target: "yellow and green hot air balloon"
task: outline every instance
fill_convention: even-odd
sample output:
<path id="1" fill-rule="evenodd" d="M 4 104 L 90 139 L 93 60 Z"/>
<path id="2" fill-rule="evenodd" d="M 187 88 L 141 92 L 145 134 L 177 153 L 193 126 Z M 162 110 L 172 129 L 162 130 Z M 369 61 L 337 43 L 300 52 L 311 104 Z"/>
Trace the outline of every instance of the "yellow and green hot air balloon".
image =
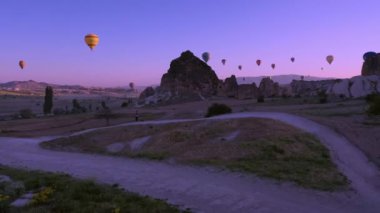
<path id="1" fill-rule="evenodd" d="M 92 51 L 93 49 L 99 42 L 99 37 L 95 34 L 87 34 L 85 37 L 85 41 L 88 46 L 89 46 Z"/>

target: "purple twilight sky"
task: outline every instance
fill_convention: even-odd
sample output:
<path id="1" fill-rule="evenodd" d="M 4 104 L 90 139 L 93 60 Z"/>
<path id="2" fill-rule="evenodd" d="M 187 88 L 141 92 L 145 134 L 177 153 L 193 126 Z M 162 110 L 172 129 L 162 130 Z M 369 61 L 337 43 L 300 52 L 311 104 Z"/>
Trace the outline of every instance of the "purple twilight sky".
<path id="1" fill-rule="evenodd" d="M 199 57 L 205 50 L 212 54 L 209 63 L 221 79 L 234 74 L 238 76 L 251 76 L 285 74 L 294 74 L 336 77 L 349 77 L 360 74 L 363 53 L 367 51 L 380 51 L 379 0 L 90 0 L 0 0 L 0 82 L 16 80 L 32 80 L 63 84 L 79 84 L 87 86 L 125 86 L 132 80 L 138 85 L 158 84 L 162 74 L 167 71 L 171 60 L 179 56 L 182 51 L 190 50 Z M 84 36 L 88 33 L 97 33 L 100 38 L 99 44 L 92 53 L 84 42 Z M 331 53 L 336 57 L 332 65 L 328 65 L 324 57 Z M 27 65 L 23 71 L 17 66 L 20 59 L 24 59 Z M 264 62 L 259 68 L 255 63 L 256 59 L 260 59 Z M 220 62 L 223 57 L 228 61 L 224 67 Z M 277 63 L 274 71 L 270 68 L 270 63 Z M 293 55 L 296 59 L 295 64 L 289 61 Z M 244 67 L 241 72 L 237 68 L 240 63 Z"/>

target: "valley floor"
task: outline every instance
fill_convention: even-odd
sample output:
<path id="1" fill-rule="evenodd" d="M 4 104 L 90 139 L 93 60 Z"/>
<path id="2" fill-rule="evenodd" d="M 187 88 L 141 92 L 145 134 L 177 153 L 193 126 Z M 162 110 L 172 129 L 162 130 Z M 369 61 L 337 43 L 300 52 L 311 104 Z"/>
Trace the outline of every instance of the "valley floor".
<path id="1" fill-rule="evenodd" d="M 171 203 L 191 208 L 196 212 L 331 212 L 377 212 L 380 208 L 380 176 L 378 168 L 367 160 L 366 156 L 339 134 L 329 128 L 304 118 L 284 113 L 264 112 L 256 113 L 244 112 L 211 118 L 210 120 L 229 119 L 255 117 L 276 119 L 292 125 L 317 136 L 330 151 L 334 162 L 342 173 L 351 181 L 352 191 L 334 192 L 319 192 L 301 188 L 292 184 L 260 179 L 255 176 L 251 175 L 195 167 L 183 166 L 173 164 L 123 158 L 102 156 L 91 154 L 69 153 L 45 150 L 37 146 L 40 142 L 55 138 L 50 137 L 40 138 L 0 138 L 0 163 L 15 167 L 26 167 L 34 169 L 57 172 L 65 172 L 81 178 L 93 178 L 100 182 L 109 183 L 117 183 L 129 190 L 157 198 L 166 199 Z M 136 125 L 181 122 L 190 120 L 166 120 L 121 124 L 125 126 Z M 86 130 L 87 133 L 94 130 Z"/>

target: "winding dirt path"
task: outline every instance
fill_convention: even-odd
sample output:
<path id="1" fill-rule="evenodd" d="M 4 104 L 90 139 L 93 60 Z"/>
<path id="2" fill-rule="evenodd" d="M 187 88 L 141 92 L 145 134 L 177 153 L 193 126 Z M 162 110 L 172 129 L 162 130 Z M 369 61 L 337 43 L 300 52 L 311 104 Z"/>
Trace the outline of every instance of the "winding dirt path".
<path id="1" fill-rule="evenodd" d="M 49 137 L 33 139 L 15 138 L 0 138 L 0 163 L 9 166 L 57 172 L 64 172 L 80 178 L 91 178 L 104 183 L 117 183 L 127 190 L 162 199 L 167 199 L 169 203 L 180 205 L 184 208 L 190 208 L 196 212 L 318 212 L 380 212 L 380 172 L 372 163 L 367 160 L 366 156 L 344 138 L 332 130 L 326 127 L 301 117 L 283 113 L 262 113 L 251 112 L 231 114 L 208 119 L 228 119 L 254 117 L 270 118 L 288 123 L 316 135 L 329 149 L 333 159 L 339 168 L 352 182 L 353 191 L 332 193 L 315 191 L 301 188 L 292 184 L 260 179 L 252 175 L 234 173 L 208 168 L 201 168 L 148 161 L 88 154 L 59 152 L 41 149 L 38 145 L 41 141 L 50 139 Z M 201 120 L 205 119 L 184 119 L 180 120 L 151 121 L 118 125 L 122 126 L 152 124 L 160 124 Z M 97 128 L 75 133 L 79 134 L 104 128 Z"/>

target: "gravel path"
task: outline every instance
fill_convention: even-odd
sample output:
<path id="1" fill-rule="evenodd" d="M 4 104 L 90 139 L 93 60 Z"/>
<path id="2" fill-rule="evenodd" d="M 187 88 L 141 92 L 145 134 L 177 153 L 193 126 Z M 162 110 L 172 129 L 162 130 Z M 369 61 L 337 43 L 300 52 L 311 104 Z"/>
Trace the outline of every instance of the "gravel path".
<path id="1" fill-rule="evenodd" d="M 38 145 L 41 141 L 51 139 L 49 137 L 33 139 L 17 138 L 0 138 L 0 163 L 5 165 L 57 172 L 64 172 L 80 178 L 90 178 L 102 182 L 111 184 L 116 183 L 128 190 L 157 198 L 167 199 L 169 203 L 177 204 L 184 208 L 190 208 L 196 212 L 318 212 L 380 212 L 380 174 L 378 169 L 356 148 L 344 138 L 330 129 L 304 118 L 283 113 L 238 113 L 214 117 L 209 119 L 227 119 L 253 117 L 271 118 L 285 122 L 318 136 L 322 142 L 330 149 L 334 161 L 342 172 L 352 181 L 352 191 L 335 193 L 319 192 L 302 188 L 289 183 L 280 183 L 275 181 L 258 178 L 252 175 L 233 173 L 210 168 L 201 168 L 148 161 L 88 154 L 59 152 L 41 149 Z M 188 119 L 183 120 L 151 121 L 125 124 L 119 126 L 150 124 L 161 124 L 177 122 L 195 121 Z M 93 131 L 101 128 L 97 128 L 81 132 Z"/>

